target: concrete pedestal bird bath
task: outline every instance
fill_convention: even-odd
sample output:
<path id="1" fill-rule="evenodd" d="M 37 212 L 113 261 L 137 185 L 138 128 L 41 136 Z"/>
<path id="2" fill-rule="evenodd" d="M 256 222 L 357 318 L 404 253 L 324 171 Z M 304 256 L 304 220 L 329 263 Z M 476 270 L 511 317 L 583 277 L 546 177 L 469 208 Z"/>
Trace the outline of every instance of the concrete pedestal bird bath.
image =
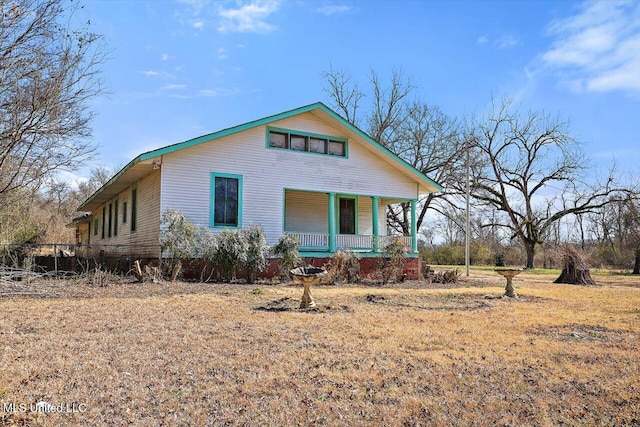
<path id="1" fill-rule="evenodd" d="M 326 269 L 313 267 L 300 267 L 290 271 L 291 274 L 303 284 L 304 288 L 303 295 L 301 299 L 300 309 L 315 307 L 316 304 L 310 291 L 310 286 L 319 281 L 321 277 L 327 273 Z"/>
<path id="2" fill-rule="evenodd" d="M 502 276 L 506 278 L 507 282 L 505 290 L 505 296 L 513 298 L 517 297 L 512 282 L 513 277 L 517 275 L 522 272 L 522 269 L 511 269 L 505 268 L 507 269 L 495 269 L 495 272 Z"/>

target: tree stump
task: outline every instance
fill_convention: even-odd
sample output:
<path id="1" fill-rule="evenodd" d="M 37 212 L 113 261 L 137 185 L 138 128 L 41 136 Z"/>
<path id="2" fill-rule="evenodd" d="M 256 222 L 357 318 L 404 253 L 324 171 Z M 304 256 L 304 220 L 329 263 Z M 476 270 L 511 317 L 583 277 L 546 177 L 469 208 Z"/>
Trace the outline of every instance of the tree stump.
<path id="1" fill-rule="evenodd" d="M 559 277 L 553 283 L 557 283 L 587 285 L 596 285 L 596 283 L 591 276 L 588 265 L 582 254 L 577 250 L 571 246 L 565 245 L 563 249 L 563 269 Z"/>

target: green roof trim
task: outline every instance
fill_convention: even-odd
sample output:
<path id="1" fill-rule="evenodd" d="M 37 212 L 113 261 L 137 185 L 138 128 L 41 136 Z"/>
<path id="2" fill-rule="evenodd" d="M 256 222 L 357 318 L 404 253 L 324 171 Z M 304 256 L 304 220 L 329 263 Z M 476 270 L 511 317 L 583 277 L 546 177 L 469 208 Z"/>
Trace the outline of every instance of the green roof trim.
<path id="1" fill-rule="evenodd" d="M 408 171 L 417 177 L 427 182 L 439 191 L 443 191 L 443 187 L 418 170 L 348 121 L 321 102 L 311 104 L 228 128 L 212 133 L 161 148 L 149 151 L 141 154 L 135 158 L 126 165 L 104 185 L 85 201 L 81 206 L 83 206 L 90 202 L 107 187 L 111 185 L 132 167 L 140 162 L 200 144 L 209 141 L 230 135 L 290 117 L 315 110 L 321 110 L 371 144 L 379 150 L 394 160 Z"/>

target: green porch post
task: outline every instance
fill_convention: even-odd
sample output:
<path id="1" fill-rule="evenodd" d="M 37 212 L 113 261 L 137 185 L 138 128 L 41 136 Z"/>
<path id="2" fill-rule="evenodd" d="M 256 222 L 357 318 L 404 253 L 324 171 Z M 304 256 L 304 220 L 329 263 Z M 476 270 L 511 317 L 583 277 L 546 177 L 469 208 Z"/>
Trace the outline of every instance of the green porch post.
<path id="1" fill-rule="evenodd" d="M 335 234 L 336 229 L 335 218 L 336 218 L 335 211 L 335 201 L 336 193 L 331 192 L 327 195 L 329 196 L 328 203 L 328 213 L 329 243 L 328 241 L 329 252 L 335 252 Z"/>
<path id="2" fill-rule="evenodd" d="M 414 198 L 411 203 L 411 225 L 412 247 L 412 251 L 416 254 L 418 250 L 417 231 L 417 221 L 416 208 L 417 202 Z"/>
<path id="3" fill-rule="evenodd" d="M 373 225 L 372 223 L 373 241 L 373 248 L 375 252 L 379 252 L 379 219 L 378 215 L 379 203 L 379 197 L 373 195 L 372 200 L 372 219 Z"/>

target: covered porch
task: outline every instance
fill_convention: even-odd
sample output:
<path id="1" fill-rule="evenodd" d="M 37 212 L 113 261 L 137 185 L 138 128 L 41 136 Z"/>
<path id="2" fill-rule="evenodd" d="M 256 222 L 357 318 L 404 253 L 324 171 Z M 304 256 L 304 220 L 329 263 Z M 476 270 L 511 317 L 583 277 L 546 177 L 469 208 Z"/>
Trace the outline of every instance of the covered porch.
<path id="1" fill-rule="evenodd" d="M 300 251 L 303 256 L 329 256 L 337 250 L 351 250 L 376 257 L 393 240 L 400 237 L 408 250 L 409 255 L 417 253 L 416 200 L 369 195 L 344 194 L 332 192 L 320 192 L 286 189 L 284 196 L 284 232 L 297 237 L 300 242 Z M 411 236 L 388 235 L 386 223 L 386 205 L 411 202 Z"/>

